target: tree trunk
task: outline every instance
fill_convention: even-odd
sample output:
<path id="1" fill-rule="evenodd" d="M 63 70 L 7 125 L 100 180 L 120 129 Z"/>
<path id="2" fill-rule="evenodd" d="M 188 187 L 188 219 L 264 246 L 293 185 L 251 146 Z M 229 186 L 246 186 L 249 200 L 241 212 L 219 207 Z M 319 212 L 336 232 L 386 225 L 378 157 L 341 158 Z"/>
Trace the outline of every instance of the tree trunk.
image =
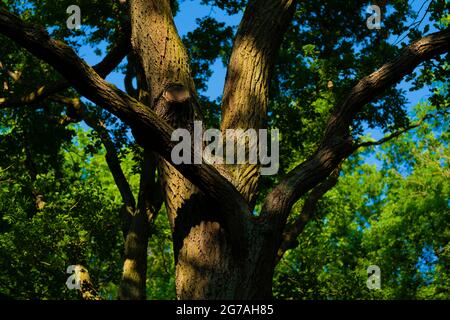
<path id="1" fill-rule="evenodd" d="M 267 235 L 262 228 L 255 228 L 248 240 L 251 245 L 237 252 L 233 248 L 231 240 L 232 235 L 223 226 L 219 219 L 211 216 L 191 219 L 183 222 L 177 221 L 178 225 L 174 239 L 176 262 L 176 286 L 178 299 L 268 299 L 272 297 L 272 281 L 275 264 L 275 241 L 269 243 Z"/>
<path id="2" fill-rule="evenodd" d="M 176 293 L 178 299 L 255 299 L 270 298 L 276 249 L 273 244 L 262 243 L 269 237 L 259 228 L 253 228 L 246 236 L 246 243 L 239 244 L 242 248 L 236 249 L 236 230 L 230 230 L 221 217 L 226 213 L 221 212 L 216 203 L 212 204 L 206 196 L 166 160 L 159 159 L 159 169 L 169 222 L 172 229 L 176 270 Z M 130 2 L 130 11 L 132 30 L 132 46 L 144 73 L 151 103 L 149 104 L 159 116 L 175 128 L 184 128 L 192 130 L 194 120 L 202 119 L 197 101 L 197 97 L 190 69 L 188 56 L 175 27 L 168 1 L 160 0 L 151 1 L 135 0 Z M 225 171 L 221 173 L 229 179 Z"/>
<path id="3" fill-rule="evenodd" d="M 162 198 L 157 191 L 158 184 L 155 175 L 155 155 L 150 151 L 144 151 L 144 158 L 142 162 L 142 169 L 140 181 L 140 186 L 137 209 L 132 212 L 131 219 L 126 231 L 125 246 L 125 259 L 123 268 L 122 281 L 119 290 L 119 299 L 124 300 L 146 300 L 147 251 L 149 238 L 151 235 L 151 228 L 161 206 L 162 202 Z"/>
<path id="4" fill-rule="evenodd" d="M 137 209 L 132 218 L 131 225 L 125 240 L 125 259 L 123 269 L 122 280 L 119 291 L 119 299 L 124 300 L 146 300 L 146 284 L 147 262 L 147 248 L 149 236 L 149 229 L 147 217 L 145 213 Z"/>

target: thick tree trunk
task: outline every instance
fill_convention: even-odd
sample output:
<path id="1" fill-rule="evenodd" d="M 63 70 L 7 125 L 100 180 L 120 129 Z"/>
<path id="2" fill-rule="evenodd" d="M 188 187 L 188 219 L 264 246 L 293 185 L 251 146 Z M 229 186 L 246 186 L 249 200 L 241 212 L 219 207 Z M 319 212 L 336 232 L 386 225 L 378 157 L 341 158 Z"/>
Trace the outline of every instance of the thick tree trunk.
<path id="1" fill-rule="evenodd" d="M 246 234 L 247 242 L 236 244 L 239 237 L 237 230 L 231 230 L 222 217 L 228 213 L 220 212 L 223 208 L 209 202 L 209 197 L 205 195 L 168 162 L 160 158 L 159 166 L 168 217 L 172 229 L 176 270 L 176 293 L 178 299 L 251 299 L 271 297 L 272 278 L 276 251 L 273 244 L 262 245 L 262 240 L 268 237 L 259 230 Z M 150 100 L 149 104 L 159 116 L 175 128 L 185 128 L 192 131 L 193 121 L 202 119 L 197 101 L 187 53 L 179 37 L 174 24 L 168 1 L 162 0 L 149 1 L 135 0 L 130 2 L 130 11 L 132 30 L 132 47 L 145 74 Z M 234 183 L 227 172 L 227 168 L 221 168 L 224 176 Z M 250 184 L 255 185 L 259 175 L 254 175 L 254 181 Z M 255 129 L 261 125 L 258 120 Z M 249 199 L 249 194 L 245 194 L 245 198 Z M 249 192 L 254 192 L 253 186 Z M 257 170 L 256 166 L 252 172 Z"/>
<path id="2" fill-rule="evenodd" d="M 176 286 L 178 299 L 268 299 L 272 297 L 272 281 L 275 264 L 275 242 L 269 243 L 264 238 L 260 228 L 253 232 L 253 236 L 248 237 L 251 246 L 242 251 L 247 253 L 243 256 L 233 248 L 229 232 L 222 227 L 219 221 L 212 219 L 202 219 L 202 221 L 191 221 L 192 228 L 183 227 L 182 230 L 188 230 L 187 234 L 176 234 L 180 239 L 174 239 L 176 254 Z"/>

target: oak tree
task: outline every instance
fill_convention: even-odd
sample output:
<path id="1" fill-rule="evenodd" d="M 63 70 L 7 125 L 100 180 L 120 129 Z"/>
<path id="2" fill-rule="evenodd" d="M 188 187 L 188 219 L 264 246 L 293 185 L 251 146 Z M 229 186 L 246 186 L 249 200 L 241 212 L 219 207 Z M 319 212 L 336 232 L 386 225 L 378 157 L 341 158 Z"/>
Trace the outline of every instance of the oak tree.
<path id="1" fill-rule="evenodd" d="M 361 148 L 388 141 L 421 124 L 409 122 L 404 109 L 404 95 L 395 85 L 405 79 L 413 78 L 418 89 L 428 83 L 447 80 L 450 31 L 445 21 L 448 11 L 443 0 L 429 5 L 426 15 L 435 23 L 433 32 L 408 25 L 411 14 L 406 1 L 393 1 L 391 14 L 385 7 L 385 28 L 379 31 L 367 29 L 362 11 L 369 1 L 354 1 L 343 8 L 341 1 L 261 0 L 237 1 L 203 0 L 232 14 L 243 10 L 242 19 L 235 33 L 224 25 L 207 18 L 199 21 L 199 28 L 182 39 L 174 23 L 174 15 L 179 8 L 177 1 L 159 0 L 131 0 L 105 4 L 98 1 L 81 1 L 80 7 L 96 8 L 82 22 L 99 29 L 92 32 L 89 41 L 95 44 L 107 38 L 111 43 L 110 50 L 100 63 L 90 66 L 74 51 L 81 44 L 71 39 L 72 31 L 64 28 L 66 1 L 52 3 L 62 10 L 48 10 L 53 1 L 30 1 L 29 6 L 13 1 L 3 1 L 0 7 L 0 40 L 12 45 L 1 49 L 8 78 L 0 102 L 1 110 L 37 109 L 50 106 L 53 114 L 59 115 L 55 131 L 70 123 L 83 121 L 96 132 L 106 151 L 106 161 L 124 203 L 119 213 L 123 223 L 125 254 L 119 295 L 120 299 L 144 299 L 146 294 L 147 248 L 153 225 L 163 201 L 172 235 L 175 266 L 176 297 L 182 299 L 258 299 L 271 297 L 274 269 L 286 251 L 299 245 L 296 240 L 323 195 L 337 184 L 342 162 Z M 178 128 L 190 129 L 196 120 L 219 125 L 222 133 L 229 129 L 261 129 L 275 126 L 285 131 L 286 148 L 282 153 L 281 173 L 276 177 L 261 178 L 259 165 L 174 164 L 170 154 L 176 142 L 171 141 L 171 133 Z M 109 122 L 118 119 L 122 137 L 128 128 L 141 149 L 139 191 L 134 193 L 121 167 L 120 139 L 111 139 Z M 221 56 L 228 66 L 222 98 L 218 105 L 202 94 L 209 71 L 208 64 Z M 104 80 L 126 57 L 124 91 Z M 364 124 L 390 131 L 381 141 L 361 141 Z M 36 75 L 28 74 L 26 68 L 45 61 L 44 83 L 36 84 Z M 292 207 L 302 199 L 303 213 L 295 219 L 291 218 Z M 407 30 L 409 43 L 393 44 L 389 36 L 402 36 Z M 435 92 L 433 98 L 444 109 L 446 90 Z M 37 189 L 30 192 L 35 196 L 37 208 L 44 206 L 44 197 Z M 28 161 L 32 179 L 38 170 L 31 154 Z M 11 55 L 11 51 L 18 52 L 25 57 Z M 30 56 L 13 46 L 26 49 Z"/>

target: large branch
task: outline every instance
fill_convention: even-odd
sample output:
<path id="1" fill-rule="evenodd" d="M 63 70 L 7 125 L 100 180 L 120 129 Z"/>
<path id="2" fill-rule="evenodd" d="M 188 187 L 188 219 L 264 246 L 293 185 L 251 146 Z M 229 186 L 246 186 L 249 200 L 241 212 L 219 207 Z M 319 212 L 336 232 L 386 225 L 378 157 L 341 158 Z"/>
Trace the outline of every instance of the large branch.
<path id="1" fill-rule="evenodd" d="M 0 33 L 4 34 L 28 50 L 37 57 L 47 62 L 66 78 L 79 93 L 115 115 L 130 126 L 145 134 L 146 140 L 142 142 L 148 147 L 156 151 L 169 162 L 173 164 L 171 158 L 171 152 L 175 144 L 171 139 L 171 134 L 174 129 L 156 115 L 154 111 L 107 82 L 82 60 L 77 56 L 73 50 L 62 42 L 51 39 L 45 31 L 25 23 L 19 18 L 3 9 L 0 9 Z M 205 163 L 200 165 L 190 164 L 174 165 L 177 169 L 193 183 L 221 205 L 224 213 L 224 218 L 229 227 L 237 231 L 237 238 L 245 235 L 244 229 L 247 224 L 246 219 L 252 217 L 246 202 L 236 189 L 211 165 Z M 192 154 L 196 154 L 193 147 Z"/>
<path id="2" fill-rule="evenodd" d="M 302 208 L 301 214 L 299 216 L 292 224 L 286 227 L 282 237 L 282 242 L 278 251 L 276 260 L 279 262 L 287 250 L 292 249 L 298 246 L 297 238 L 303 231 L 309 221 L 314 217 L 317 210 L 317 204 L 323 196 L 337 184 L 341 168 L 337 167 L 328 178 L 313 189 L 308 196 Z M 378 140 L 374 141 L 367 141 L 358 143 L 353 145 L 354 151 L 360 148 L 375 146 L 379 146 L 399 137 L 407 132 L 420 126 L 421 126 L 424 121 L 433 117 L 433 115 L 428 114 L 417 122 L 413 123 Z"/>
<path id="3" fill-rule="evenodd" d="M 168 86 L 175 85 L 183 86 L 192 96 L 196 95 L 190 68 L 188 53 L 177 31 L 174 21 L 171 9 L 170 2 L 166 0 L 155 0 L 151 1 L 143 0 L 129 0 L 130 16 L 132 28 L 131 35 L 131 41 L 133 49 L 140 64 L 144 71 L 145 75 L 146 84 L 149 90 L 151 107 L 161 97 Z"/>
<path id="4" fill-rule="evenodd" d="M 328 122 L 323 140 L 314 155 L 291 171 L 266 197 L 262 213 L 262 217 L 274 217 L 276 221 L 276 228 L 281 232 L 293 205 L 298 199 L 322 181 L 327 178 L 334 169 L 355 150 L 350 133 L 350 125 L 365 104 L 375 100 L 383 91 L 401 81 L 404 76 L 412 72 L 418 65 L 427 60 L 450 51 L 450 27 L 445 30 L 435 33 L 414 42 L 406 48 L 402 52 L 396 59 L 386 64 L 376 71 L 358 82 L 344 100 L 336 106 L 333 113 Z"/>
<path id="5" fill-rule="evenodd" d="M 140 186 L 138 202 L 138 211 L 132 216 L 126 238 L 125 245 L 125 258 L 121 282 L 119 290 L 119 298 L 122 300 L 133 299 L 131 300 L 146 299 L 146 293 L 147 255 L 147 246 L 149 238 L 153 235 L 153 226 L 163 200 L 159 183 L 156 178 L 156 156 L 151 150 L 144 150 L 143 159 L 141 165 L 142 170 L 140 180 Z"/>
<path id="6" fill-rule="evenodd" d="M 423 62 L 450 51 L 450 27 L 442 31 L 437 32 L 416 41 L 404 49 L 400 55 L 392 61 L 387 63 L 375 72 L 359 81 L 353 88 L 348 96 L 336 107 L 334 112 L 328 123 L 325 136 L 325 140 L 336 134 L 344 135 L 348 133 L 350 125 L 357 115 L 367 103 L 376 100 L 383 91 L 392 86 L 398 83 L 407 75 L 413 72 L 415 68 Z"/>
<path id="7" fill-rule="evenodd" d="M 106 161 L 121 195 L 124 205 L 120 211 L 122 222 L 122 230 L 125 238 L 124 267 L 119 292 L 120 299 L 145 299 L 145 289 L 147 266 L 146 260 L 148 239 L 151 235 L 151 227 L 154 223 L 162 203 L 162 196 L 159 191 L 159 184 L 156 178 L 156 156 L 149 150 L 144 150 L 144 158 L 141 164 L 142 170 L 140 180 L 140 187 L 137 207 L 131 188 L 122 169 L 116 148 L 105 125 L 104 120 L 88 111 L 87 107 L 78 98 L 74 99 L 58 95 L 54 95 L 49 99 L 68 105 L 69 108 L 76 109 L 81 114 L 74 121 L 81 119 L 98 134 L 106 150 Z"/>
<path id="8" fill-rule="evenodd" d="M 282 237 L 282 241 L 277 254 L 276 260 L 279 262 L 287 250 L 292 249 L 298 246 L 297 238 L 303 231 L 309 221 L 314 217 L 317 210 L 317 204 L 323 196 L 337 184 L 339 178 L 340 166 L 332 172 L 332 173 L 328 178 L 313 189 L 308 196 L 302 208 L 301 214 L 299 216 L 293 223 L 285 228 Z M 354 152 L 360 148 L 382 145 L 392 140 L 397 138 L 405 133 L 422 125 L 423 122 L 428 119 L 433 117 L 433 115 L 429 114 L 418 121 L 413 123 L 378 140 L 374 141 L 367 141 L 354 144 L 353 148 Z"/>
<path id="9" fill-rule="evenodd" d="M 338 167 L 326 180 L 313 189 L 306 199 L 299 216 L 290 226 L 288 226 L 283 234 L 283 239 L 277 254 L 277 260 L 279 261 L 287 250 L 297 247 L 298 243 L 297 239 L 304 229 L 309 221 L 315 216 L 317 209 L 317 205 L 324 195 L 336 185 L 338 181 L 340 170 Z"/>
<path id="10" fill-rule="evenodd" d="M 233 49 L 229 64 L 222 103 L 222 129 L 235 128 L 245 129 L 250 128 L 256 129 L 260 128 L 267 117 L 267 110 L 270 79 L 270 75 L 275 63 L 275 59 L 286 31 L 293 17 L 296 0 L 250 0 L 243 17 L 234 42 Z"/>
<path id="11" fill-rule="evenodd" d="M 89 112 L 85 104 L 78 98 L 71 98 L 56 94 L 48 98 L 52 101 L 67 105 L 68 109 L 72 109 L 76 116 L 75 118 L 71 117 L 64 117 L 58 122 L 61 124 L 66 124 L 78 122 L 84 120 L 87 125 L 97 133 L 106 151 L 105 159 L 121 196 L 124 205 L 125 205 L 127 213 L 131 214 L 136 208 L 136 202 L 127 179 L 122 169 L 117 151 L 113 141 L 105 125 L 104 121 L 95 115 Z"/>
<path id="12" fill-rule="evenodd" d="M 111 49 L 103 59 L 103 60 L 94 66 L 93 68 L 103 79 L 114 70 L 127 55 L 130 51 L 131 47 L 130 42 L 130 35 L 131 33 L 129 24 L 118 30 L 120 34 L 116 42 Z M 13 108 L 22 106 L 24 104 L 35 104 L 53 95 L 61 92 L 71 86 L 70 82 L 64 79 L 61 80 L 49 85 L 42 85 L 22 97 L 10 98 L 8 99 L 4 98 L 0 98 L 0 109 L 7 108 Z"/>
<path id="13" fill-rule="evenodd" d="M 165 0 L 130 0 L 130 14 L 132 29 L 132 37 L 131 41 L 135 54 L 136 72 L 138 76 L 138 84 L 147 92 L 147 96 L 142 96 L 140 100 L 154 110 L 158 116 L 175 128 L 192 128 L 194 120 L 201 120 L 201 113 L 198 107 L 195 88 L 190 69 L 188 53 L 177 32 L 173 18 L 169 1 Z M 173 166 L 162 159 L 158 159 L 158 168 L 164 193 L 165 203 L 171 229 L 174 230 L 176 218 L 181 214 L 181 210 L 198 190 L 189 180 L 177 171 Z M 182 212 L 186 216 L 191 216 L 190 213 Z M 135 138 L 140 139 L 139 134 Z"/>
<path id="14" fill-rule="evenodd" d="M 234 42 L 232 54 L 229 62 L 222 103 L 222 120 L 221 127 L 222 131 L 233 128 L 245 129 L 259 129 L 266 123 L 269 98 L 269 87 L 276 58 L 285 33 L 293 18 L 297 0 L 250 0 L 245 11 Z M 231 172 L 229 179 L 251 204 L 255 202 L 259 176 L 259 165 L 240 165 L 228 168 Z"/>

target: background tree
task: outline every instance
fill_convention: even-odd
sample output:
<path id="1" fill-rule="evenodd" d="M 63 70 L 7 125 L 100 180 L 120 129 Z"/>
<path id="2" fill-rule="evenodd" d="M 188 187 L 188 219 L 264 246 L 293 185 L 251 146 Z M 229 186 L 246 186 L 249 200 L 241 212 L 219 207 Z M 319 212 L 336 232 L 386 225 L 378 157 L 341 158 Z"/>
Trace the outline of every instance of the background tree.
<path id="1" fill-rule="evenodd" d="M 287 254 L 278 265 L 274 283 L 275 297 L 286 299 L 372 299 L 448 299 L 448 222 L 449 218 L 448 191 L 448 120 L 443 127 L 432 120 L 415 131 L 404 135 L 399 139 L 386 143 L 378 153 L 379 167 L 362 162 L 364 158 L 374 153 L 368 150 L 347 162 L 337 186 L 326 195 L 318 206 L 314 216 L 299 238 L 299 246 Z M 381 290 L 368 290 L 365 284 L 367 280 L 367 267 L 371 265 L 378 265 L 381 270 Z"/>
<path id="2" fill-rule="evenodd" d="M 22 231 L 33 234 L 25 225 L 49 224 L 55 233 L 58 218 L 64 223 L 65 242 L 49 251 L 66 250 L 52 269 L 63 279 L 64 264 L 73 260 L 87 261 L 93 269 L 109 265 L 111 278 L 95 273 L 90 276 L 106 287 L 117 282 L 118 246 L 124 244 L 123 271 L 119 295 L 123 299 L 146 297 L 147 271 L 162 270 L 168 275 L 175 270 L 176 297 L 184 298 L 266 298 L 271 296 L 274 270 L 286 251 L 298 246 L 297 238 L 313 215 L 321 198 L 336 185 L 342 163 L 360 148 L 388 141 L 434 117 L 444 122 L 448 98 L 448 53 L 449 48 L 448 11 L 445 1 L 426 2 L 417 13 L 404 1 L 394 1 L 384 8 L 383 27 L 380 31 L 365 29 L 367 1 L 354 1 L 344 9 L 339 1 L 316 2 L 275 0 L 243 1 L 201 1 L 233 14 L 245 9 L 241 24 L 234 30 L 210 17 L 198 20 L 198 28 L 181 39 L 172 20 L 179 7 L 176 1 L 135 1 L 122 5 L 118 2 L 101 3 L 80 1 L 85 29 L 73 32 L 65 27 L 67 1 L 28 1 L 3 1 L 0 11 L 0 34 L 7 45 L 0 48 L 3 89 L 0 105 L 2 115 L 1 148 L 8 151 L 1 160 L 2 194 L 9 199 L 7 210 L 2 209 L 4 250 L 19 263 L 36 268 L 35 257 L 28 262 L 22 259 L 28 251 L 12 245 Z M 179 127 L 191 128 L 193 120 L 223 129 L 280 128 L 282 132 L 280 175 L 260 179 L 258 166 L 173 165 L 170 158 L 172 129 Z M 404 90 L 394 85 L 404 79 L 409 80 L 414 91 L 433 83 L 430 114 L 407 114 Z M 206 81 L 211 74 L 209 64 L 219 58 L 229 66 L 222 101 L 210 101 L 205 95 Z M 107 56 L 91 69 L 66 43 L 77 50 L 83 42 L 98 46 L 102 40 L 110 43 Z M 55 286 L 50 293 L 47 287 L 14 290 L 19 285 L 4 279 L 6 293 L 19 297 L 38 295 L 55 297 L 62 284 L 55 275 Z M 424 250 L 440 250 L 440 246 L 418 243 L 422 236 L 411 240 L 413 251 L 404 264 L 412 269 L 399 279 L 411 285 L 413 269 L 409 263 Z M 125 93 L 103 80 L 126 57 L 123 67 Z M 366 127 L 382 129 L 387 137 L 377 142 L 364 140 Z M 72 124 L 82 121 L 94 130 L 83 144 L 79 142 L 84 133 Z M 99 221 L 111 221 L 112 232 L 93 232 L 89 226 L 100 226 Z M 164 226 L 169 226 L 173 244 L 174 261 L 166 262 L 170 251 Z M 109 172 L 90 166 L 103 152 Z M 388 197 L 376 214 L 397 212 L 388 205 L 398 200 Z M 363 251 L 357 241 L 352 251 L 373 253 L 378 244 L 366 244 Z M 83 205 L 76 205 L 76 215 L 69 215 L 72 201 L 85 194 Z M 74 148 L 85 156 L 81 160 L 66 159 Z M 340 223 L 363 213 L 350 210 Z M 275 287 L 278 296 L 300 297 L 293 292 L 286 294 Z M 161 276 L 149 279 L 151 288 L 157 278 L 173 285 Z M 51 204 L 60 212 L 52 219 Z M 157 258 L 148 258 L 149 252 L 160 252 Z M 388 174 L 373 182 L 386 183 Z M 324 268 L 322 279 L 330 275 L 330 269 Z M 331 210 L 337 204 L 324 200 Z M 112 254 L 107 258 L 101 255 L 104 249 Z M 306 280 L 302 296 L 308 297 Z M 51 237 L 47 246 L 54 246 L 55 237 Z M 385 264 L 387 270 L 393 270 L 395 264 Z M 394 256 L 396 252 L 393 247 L 387 255 Z M 112 180 L 120 195 L 112 190 Z M 429 20 L 423 28 L 423 15 Z M 377 233 L 375 226 L 366 233 Z M 120 228 L 124 237 L 117 237 Z M 110 187 L 105 191 L 102 181 Z"/>

